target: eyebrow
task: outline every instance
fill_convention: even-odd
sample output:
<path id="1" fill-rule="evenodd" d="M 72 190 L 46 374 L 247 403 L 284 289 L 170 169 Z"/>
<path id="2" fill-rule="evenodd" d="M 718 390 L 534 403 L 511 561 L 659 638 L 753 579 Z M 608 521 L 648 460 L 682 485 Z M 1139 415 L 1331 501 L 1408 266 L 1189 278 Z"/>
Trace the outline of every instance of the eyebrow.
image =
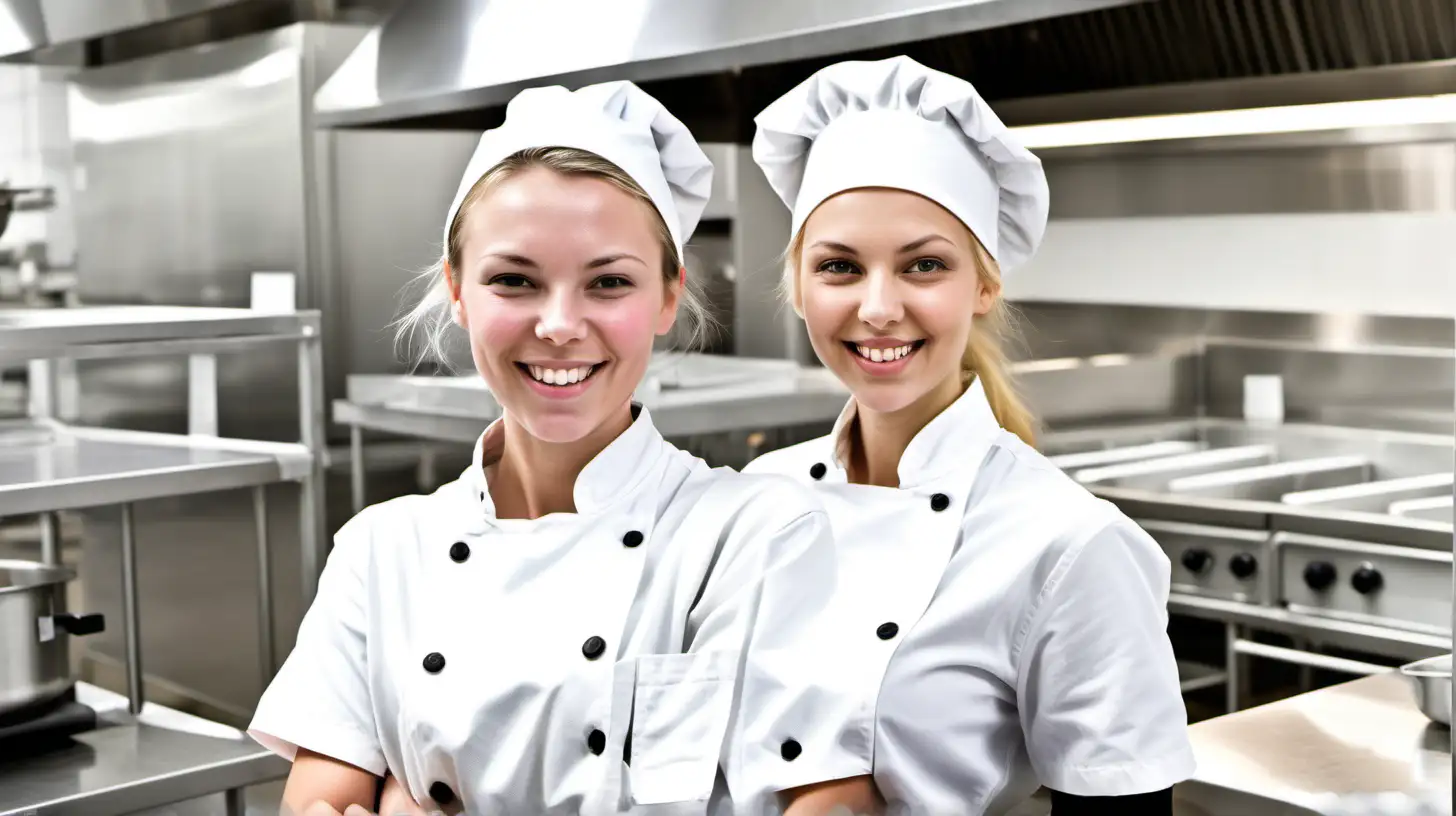
<path id="1" fill-rule="evenodd" d="M 643 266 L 647 266 L 646 262 L 640 258 L 629 253 L 616 253 L 595 258 L 585 266 L 589 269 L 597 269 L 622 260 L 629 260 L 634 261 Z M 516 266 L 534 269 L 539 269 L 539 265 L 530 258 L 512 253 L 489 253 L 484 257 L 498 259 Z"/>
<path id="2" fill-rule="evenodd" d="M 914 251 L 934 241 L 940 241 L 953 245 L 953 242 L 941 235 L 932 233 L 910 242 L 900 247 L 896 253 L 905 253 Z M 835 241 L 816 241 L 811 248 L 823 247 L 850 255 L 858 255 L 857 251 L 852 247 Z"/>
<path id="3" fill-rule="evenodd" d="M 647 263 L 637 256 L 627 253 L 617 253 L 598 257 L 587 264 L 587 269 L 595 269 L 603 267 L 622 260 L 627 260 L 634 261 L 642 266 L 646 267 Z"/>

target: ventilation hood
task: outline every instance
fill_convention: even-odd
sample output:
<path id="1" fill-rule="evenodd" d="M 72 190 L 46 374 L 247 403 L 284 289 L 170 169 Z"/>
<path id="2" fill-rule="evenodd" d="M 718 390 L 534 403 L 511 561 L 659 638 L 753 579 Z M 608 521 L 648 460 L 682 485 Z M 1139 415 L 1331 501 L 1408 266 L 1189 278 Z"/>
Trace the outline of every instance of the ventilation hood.
<path id="1" fill-rule="evenodd" d="M 1139 0 L 612 0 L 417 0 L 401 4 L 390 18 L 372 31 L 321 89 L 314 100 L 319 123 L 326 126 L 479 126 L 523 88 L 545 84 L 580 85 L 616 79 L 631 79 L 664 96 L 676 113 L 684 102 L 713 100 L 707 107 L 732 106 L 731 78 L 744 69 L 878 48 L 1143 2 Z"/>
<path id="2" fill-rule="evenodd" d="M 0 58 L 167 22 L 237 4 L 243 0 L 77 0 L 0 0 Z"/>

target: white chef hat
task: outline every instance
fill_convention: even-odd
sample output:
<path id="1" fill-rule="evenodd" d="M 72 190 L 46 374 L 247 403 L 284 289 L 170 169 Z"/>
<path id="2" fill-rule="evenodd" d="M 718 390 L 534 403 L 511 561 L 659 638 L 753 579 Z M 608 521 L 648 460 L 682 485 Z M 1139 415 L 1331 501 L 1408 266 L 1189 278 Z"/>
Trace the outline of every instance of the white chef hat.
<path id="1" fill-rule="evenodd" d="M 450 225 L 471 188 L 492 167 L 520 150 L 542 147 L 567 147 L 589 151 L 617 165 L 643 188 L 666 223 L 681 259 L 684 244 L 697 226 L 710 192 L 714 168 L 687 128 L 657 100 L 627 80 L 590 85 L 573 92 L 557 85 L 523 90 L 508 104 L 503 125 L 483 133 L 464 173 L 445 220 L 445 244 L 448 248 Z"/>
<path id="2" fill-rule="evenodd" d="M 847 61 L 823 68 L 757 115 L 752 154 L 776 193 L 792 210 L 792 234 L 797 235 L 807 217 L 826 199 L 847 189 L 882 187 L 912 191 L 939 203 L 969 227 L 1004 271 L 1031 258 L 1045 233 L 1050 195 L 1040 160 L 1018 142 L 969 82 L 901 56 L 878 61 Z"/>

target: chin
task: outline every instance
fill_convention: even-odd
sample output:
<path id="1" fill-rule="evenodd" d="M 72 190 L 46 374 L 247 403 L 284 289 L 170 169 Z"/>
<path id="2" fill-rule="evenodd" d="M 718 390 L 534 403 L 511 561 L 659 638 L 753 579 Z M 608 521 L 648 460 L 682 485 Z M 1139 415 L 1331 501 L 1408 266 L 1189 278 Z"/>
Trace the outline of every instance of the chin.
<path id="1" fill-rule="evenodd" d="M 925 389 L 912 387 L 904 384 L 871 384 L 859 383 L 851 390 L 858 405 L 863 409 L 880 414 L 894 414 L 911 406 L 926 393 Z"/>
<path id="2" fill-rule="evenodd" d="M 566 411 L 558 410 L 547 412 L 532 411 L 524 412 L 511 412 L 517 423 L 534 438 L 548 444 L 569 444 L 577 442 L 589 436 L 607 420 L 600 411 Z"/>

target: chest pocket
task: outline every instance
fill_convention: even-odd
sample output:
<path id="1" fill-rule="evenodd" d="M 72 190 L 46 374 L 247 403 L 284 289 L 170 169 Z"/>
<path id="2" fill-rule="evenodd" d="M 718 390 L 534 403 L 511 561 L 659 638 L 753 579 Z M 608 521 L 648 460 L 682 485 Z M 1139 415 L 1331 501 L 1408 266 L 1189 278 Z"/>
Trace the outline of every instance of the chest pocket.
<path id="1" fill-rule="evenodd" d="M 716 652 L 648 656 L 637 659 L 631 706 L 631 765 L 628 773 L 631 802 L 636 805 L 706 802 L 713 792 L 731 716 L 738 671 L 737 652 Z"/>

